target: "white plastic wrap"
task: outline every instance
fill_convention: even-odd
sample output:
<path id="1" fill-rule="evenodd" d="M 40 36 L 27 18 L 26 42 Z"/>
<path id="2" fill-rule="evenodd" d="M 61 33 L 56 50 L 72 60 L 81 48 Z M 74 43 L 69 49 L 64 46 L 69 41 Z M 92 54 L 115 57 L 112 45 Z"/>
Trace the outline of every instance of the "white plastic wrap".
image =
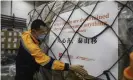
<path id="1" fill-rule="evenodd" d="M 120 15 L 118 17 L 118 23 L 119 31 L 118 35 L 122 41 L 125 45 L 125 46 L 122 45 L 120 41 L 119 42 L 119 56 L 122 55 L 125 50 L 126 50 L 125 47 L 128 48 L 132 45 L 133 45 L 133 8 L 132 10 L 133 6 L 133 2 L 130 2 L 126 5 L 129 7 L 125 7 L 122 11 Z M 54 3 L 54 2 L 49 3 L 48 6 L 46 6 L 42 12 L 43 13 L 40 15 L 44 21 L 45 19 L 47 20 L 46 21 L 53 18 L 57 15 L 54 14 L 57 14 L 61 11 L 61 13 L 67 12 L 73 10 L 74 7 L 77 3 L 78 3 L 78 5 L 79 7 L 88 6 L 96 3 L 96 1 L 80 1 L 79 3 L 78 2 L 75 1 L 72 1 L 72 3 L 70 2 L 66 2 L 65 5 L 64 4 L 65 3 L 61 1 L 60 2 L 56 2 L 55 5 L 50 13 L 49 18 L 48 18 L 46 19 L 47 14 L 48 15 L 50 10 L 48 9 L 50 8 L 51 9 Z M 122 75 L 124 67 L 125 66 L 127 66 L 123 64 L 126 64 L 128 60 L 126 59 L 128 59 L 126 55 L 120 62 L 120 70 L 119 74 L 120 72 L 120 78 L 123 74 Z M 36 8 L 38 12 L 41 12 L 41 8 L 42 10 L 43 8 L 46 4 L 44 4 Z M 33 15 L 33 17 L 32 21 L 36 19 L 38 16 L 38 15 L 35 11 L 35 15 Z M 122 7 L 122 5 L 118 3 L 119 5 L 119 9 L 123 8 Z M 122 2 L 119 3 L 126 4 L 126 1 Z M 62 10 L 60 9 L 62 8 L 63 4 L 64 5 L 64 8 Z M 40 16 L 39 19 L 41 19 Z M 30 29 L 30 24 L 29 27 Z M 75 5 L 73 5 L 74 3 Z M 47 7 L 49 6 L 49 8 Z M 78 8 L 77 6 L 76 8 Z"/>

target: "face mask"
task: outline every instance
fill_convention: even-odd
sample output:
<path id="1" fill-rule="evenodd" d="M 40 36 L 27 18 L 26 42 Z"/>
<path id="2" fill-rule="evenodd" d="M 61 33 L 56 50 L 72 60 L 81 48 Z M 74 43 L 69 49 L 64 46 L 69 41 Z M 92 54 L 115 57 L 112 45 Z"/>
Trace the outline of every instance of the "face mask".
<path id="1" fill-rule="evenodd" d="M 41 34 L 43 35 L 39 35 L 38 38 L 41 42 L 45 37 L 47 35 Z"/>

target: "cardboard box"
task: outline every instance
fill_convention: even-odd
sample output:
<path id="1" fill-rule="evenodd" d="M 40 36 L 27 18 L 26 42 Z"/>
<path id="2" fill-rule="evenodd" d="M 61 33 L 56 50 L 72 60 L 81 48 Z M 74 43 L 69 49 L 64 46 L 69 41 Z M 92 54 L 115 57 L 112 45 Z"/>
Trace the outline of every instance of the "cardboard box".
<path id="1" fill-rule="evenodd" d="M 18 49 L 19 47 L 19 43 L 17 42 L 11 42 L 6 44 L 6 49 Z"/>
<path id="2" fill-rule="evenodd" d="M 13 49 L 13 43 L 9 42 L 11 43 L 7 43 L 6 45 L 6 49 Z"/>
<path id="3" fill-rule="evenodd" d="M 5 38 L 2 38 L 1 36 L 1 43 L 2 41 L 3 43 Z"/>
<path id="4" fill-rule="evenodd" d="M 4 54 L 4 50 L 1 50 L 1 54 Z"/>
<path id="5" fill-rule="evenodd" d="M 17 43 L 14 43 L 13 46 L 13 48 L 17 48 Z"/>
<path id="6" fill-rule="evenodd" d="M 1 37 L 1 47 L 2 49 L 6 49 L 7 40 L 6 37 Z"/>
<path id="7" fill-rule="evenodd" d="M 5 36 L 1 36 L 1 43 L 7 43 L 7 37 Z"/>
<path id="8" fill-rule="evenodd" d="M 12 42 L 12 37 L 8 37 L 7 40 L 8 43 Z"/>
<path id="9" fill-rule="evenodd" d="M 4 49 L 5 49 L 5 44 L 3 43 L 1 43 L 1 48 Z"/>
<path id="10" fill-rule="evenodd" d="M 18 36 L 21 36 L 23 34 L 20 32 L 19 31 Z"/>
<path id="11" fill-rule="evenodd" d="M 13 32 L 11 31 L 6 32 L 9 34 L 7 35 L 11 37 L 12 35 L 13 37 Z"/>
<path id="12" fill-rule="evenodd" d="M 1 41 L 2 43 L 6 42 L 6 37 L 1 37 Z"/>
<path id="13" fill-rule="evenodd" d="M 6 37 L 7 35 L 7 31 L 1 31 L 1 37 Z"/>
<path id="14" fill-rule="evenodd" d="M 12 31 L 6 31 L 7 33 L 6 32 L 7 36 L 8 37 L 12 37 L 14 32 Z"/>
<path id="15" fill-rule="evenodd" d="M 4 36 L 5 34 L 2 30 L 1 32 L 1 36 Z"/>
<path id="16" fill-rule="evenodd" d="M 19 32 L 13 32 L 13 36 L 16 37 L 20 36 L 19 35 Z"/>
<path id="17" fill-rule="evenodd" d="M 13 36 L 18 36 L 18 32 L 13 32 Z"/>
<path id="18" fill-rule="evenodd" d="M 12 40 L 12 42 L 18 42 L 18 37 L 13 37 Z"/>
<path id="19" fill-rule="evenodd" d="M 13 52 L 10 50 L 9 49 L 7 53 L 10 54 Z"/>
<path id="20" fill-rule="evenodd" d="M 16 50 L 14 50 L 13 49 L 12 54 L 16 54 Z"/>
<path id="21" fill-rule="evenodd" d="M 14 42 L 12 45 L 12 49 L 18 49 L 19 47 L 19 43 L 18 42 Z"/>
<path id="22" fill-rule="evenodd" d="M 11 43 L 8 43 L 7 46 L 8 49 L 11 49 Z"/>
<path id="23" fill-rule="evenodd" d="M 21 43 L 17 43 L 17 48 L 19 48 L 20 44 Z"/>
<path id="24" fill-rule="evenodd" d="M 11 43 L 15 42 L 18 42 L 18 37 L 11 36 L 13 37 L 8 37 L 7 39 L 7 43 L 13 42 Z"/>

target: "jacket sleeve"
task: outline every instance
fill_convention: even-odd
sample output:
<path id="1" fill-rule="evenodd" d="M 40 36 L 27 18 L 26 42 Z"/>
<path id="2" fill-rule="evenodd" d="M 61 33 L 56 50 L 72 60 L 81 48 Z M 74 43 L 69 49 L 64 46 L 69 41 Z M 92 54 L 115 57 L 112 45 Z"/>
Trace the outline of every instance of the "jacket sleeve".
<path id="1" fill-rule="evenodd" d="M 35 44 L 31 38 L 30 36 L 22 36 L 22 42 L 27 51 L 34 57 L 36 62 L 42 66 L 44 66 L 46 68 L 56 70 L 68 70 L 69 68 L 69 64 L 61 62 L 62 61 L 55 60 L 52 58 L 48 56 L 44 53 L 43 52 L 40 48 L 39 45 Z"/>

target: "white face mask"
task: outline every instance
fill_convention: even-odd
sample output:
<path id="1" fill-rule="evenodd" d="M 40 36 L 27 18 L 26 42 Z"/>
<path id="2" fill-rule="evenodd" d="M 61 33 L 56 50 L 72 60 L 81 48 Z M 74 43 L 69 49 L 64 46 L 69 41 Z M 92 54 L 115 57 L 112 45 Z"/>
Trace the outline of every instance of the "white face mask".
<path id="1" fill-rule="evenodd" d="M 41 42 L 45 37 L 47 35 L 42 34 L 38 36 L 38 38 Z"/>

